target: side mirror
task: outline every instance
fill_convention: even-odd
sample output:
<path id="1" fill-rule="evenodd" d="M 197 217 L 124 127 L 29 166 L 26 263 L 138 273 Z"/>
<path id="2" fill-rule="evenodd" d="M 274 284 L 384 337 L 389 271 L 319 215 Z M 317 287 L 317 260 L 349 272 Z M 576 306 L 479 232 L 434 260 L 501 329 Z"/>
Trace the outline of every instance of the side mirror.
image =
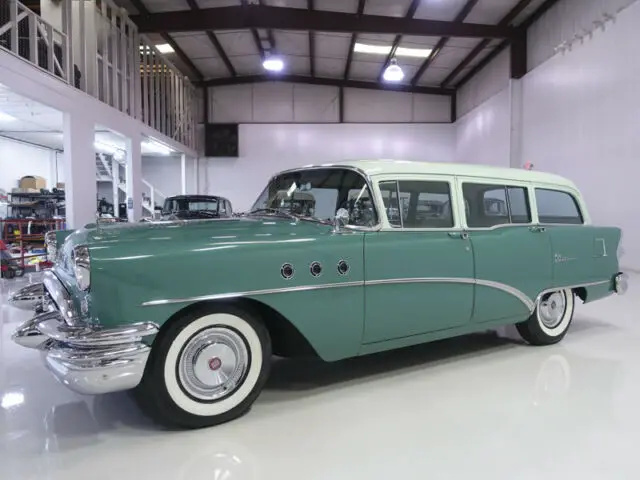
<path id="1" fill-rule="evenodd" d="M 349 220 L 349 213 L 347 209 L 341 208 L 336 212 L 334 219 L 334 232 L 339 232 L 344 226 L 348 224 Z"/>

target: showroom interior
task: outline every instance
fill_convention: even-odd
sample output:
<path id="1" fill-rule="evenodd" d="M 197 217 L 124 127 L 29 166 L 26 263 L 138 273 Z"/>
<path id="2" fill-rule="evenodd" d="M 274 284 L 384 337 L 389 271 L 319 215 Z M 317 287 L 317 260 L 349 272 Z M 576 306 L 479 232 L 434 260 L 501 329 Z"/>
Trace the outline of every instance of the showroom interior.
<path id="1" fill-rule="evenodd" d="M 637 479 L 640 462 L 633 448 L 640 440 L 638 340 L 636 285 L 640 266 L 640 228 L 633 204 L 639 137 L 640 2 L 633 0 L 0 0 L 0 439 L 0 479 L 139 478 L 137 467 L 158 478 L 270 479 L 399 477 L 452 479 L 480 475 L 493 478 Z M 261 217 L 263 231 L 255 227 L 255 204 L 272 178 L 280 172 L 360 160 L 410 161 L 421 172 L 428 162 L 504 176 L 555 174 L 574 182 L 594 226 L 613 227 L 622 233 L 618 248 L 602 245 L 604 257 L 617 257 L 620 272 L 628 272 L 629 293 L 583 304 L 578 287 L 571 329 L 560 343 L 535 348 L 522 341 L 513 325 L 478 327 L 474 333 L 336 361 L 317 357 L 281 358 L 275 333 L 306 343 L 281 324 L 268 331 L 275 356 L 261 392 L 245 415 L 203 429 L 171 429 L 158 424 L 127 390 L 87 396 L 73 388 L 38 351 L 23 348 L 15 334 L 34 315 L 11 303 L 17 292 L 38 285 L 36 314 L 52 315 L 51 301 L 63 312 L 113 311 L 149 322 L 154 331 L 128 331 L 138 339 L 159 333 L 148 304 L 177 318 L 168 292 L 130 308 L 127 302 L 166 283 L 181 298 L 227 301 L 224 292 L 206 298 L 186 286 L 207 283 L 210 274 L 240 284 L 237 292 L 282 295 L 273 289 L 253 288 L 263 263 L 244 259 L 233 239 L 252 228 L 252 245 L 275 239 L 277 218 Z M 81 292 L 63 305 L 46 282 L 73 261 Z M 70 244 L 84 235 L 96 242 L 92 289 L 81 287 L 80 250 Z M 338 288 L 325 305 L 328 317 L 352 308 Z M 279 261 L 277 274 L 296 286 L 303 273 Z M 301 301 L 289 307 L 298 314 L 320 319 L 315 303 Z M 324 228 L 331 238 L 342 238 L 338 213 Z M 529 259 L 528 243 L 504 253 Z M 171 206 L 191 201 L 194 206 L 185 218 Z M 149 361 L 174 354 L 151 345 Z M 197 271 L 197 253 L 208 253 L 214 258 Z M 66 318 L 73 340 L 83 329 Z M 208 235 L 218 243 L 193 243 L 196 235 Z M 293 234 L 278 242 L 313 242 Z M 404 312 L 396 308 L 389 322 L 401 322 Z M 206 364 L 214 371 L 227 350 Z M 287 287 L 309 299 L 306 286 Z M 340 345 L 341 331 L 323 333 Z M 205 229 L 232 222 L 217 234 Z M 254 350 L 247 365 L 260 363 Z M 576 260 L 556 255 L 556 263 Z"/>

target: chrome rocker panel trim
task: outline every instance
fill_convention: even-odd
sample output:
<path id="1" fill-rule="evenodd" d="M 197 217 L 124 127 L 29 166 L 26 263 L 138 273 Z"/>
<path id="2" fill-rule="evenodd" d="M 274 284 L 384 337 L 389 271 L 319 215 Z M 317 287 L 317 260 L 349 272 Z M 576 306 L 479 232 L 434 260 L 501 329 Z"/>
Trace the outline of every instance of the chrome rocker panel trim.
<path id="1" fill-rule="evenodd" d="M 19 345 L 40 350 L 47 367 L 60 382 L 79 394 L 100 394 L 130 389 L 135 387 L 140 383 L 151 347 L 142 342 L 143 337 L 158 334 L 158 327 L 150 322 L 109 329 L 88 325 L 73 327 L 66 325 L 59 311 L 40 313 L 22 324 L 11 337 Z"/>
<path id="2" fill-rule="evenodd" d="M 36 306 L 42 302 L 44 293 L 44 287 L 42 282 L 30 284 L 18 290 L 9 296 L 8 303 L 13 306 L 22 310 L 33 310 Z"/>
<path id="3" fill-rule="evenodd" d="M 605 280 L 573 285 L 553 287 L 542 291 L 533 299 L 523 292 L 509 285 L 494 281 L 480 279 L 456 277 L 414 277 L 412 278 L 399 278 L 359 281 L 351 281 L 326 284 L 287 287 L 249 291 L 233 292 L 182 298 L 152 300 L 141 303 L 143 307 L 172 304 L 231 299 L 243 297 L 247 297 L 328 289 L 338 288 L 357 287 L 391 284 L 424 283 L 443 283 L 479 285 L 500 290 L 518 299 L 528 310 L 531 315 L 534 311 L 544 293 L 560 290 L 596 286 L 611 283 L 611 280 Z M 620 275 L 613 279 L 617 279 Z"/>

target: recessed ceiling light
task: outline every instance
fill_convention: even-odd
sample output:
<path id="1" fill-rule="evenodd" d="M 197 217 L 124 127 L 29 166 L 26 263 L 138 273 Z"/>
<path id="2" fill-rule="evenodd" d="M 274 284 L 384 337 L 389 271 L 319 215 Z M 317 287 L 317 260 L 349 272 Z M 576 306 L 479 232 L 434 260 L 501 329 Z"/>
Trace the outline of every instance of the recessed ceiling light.
<path id="1" fill-rule="evenodd" d="M 354 46 L 354 52 L 361 53 L 388 55 L 391 51 L 392 47 L 390 46 L 365 44 L 356 42 Z M 399 56 L 423 58 L 427 58 L 431 53 L 432 49 L 428 48 L 420 48 L 398 47 L 395 52 L 395 56 Z"/>
<path id="2" fill-rule="evenodd" d="M 15 121 L 18 120 L 14 117 L 5 113 L 1 112 L 0 113 L 0 121 L 9 122 Z"/>
<path id="3" fill-rule="evenodd" d="M 160 53 L 166 54 L 167 53 L 173 53 L 174 51 L 173 47 L 171 45 L 167 44 L 157 44 L 156 47 Z"/>

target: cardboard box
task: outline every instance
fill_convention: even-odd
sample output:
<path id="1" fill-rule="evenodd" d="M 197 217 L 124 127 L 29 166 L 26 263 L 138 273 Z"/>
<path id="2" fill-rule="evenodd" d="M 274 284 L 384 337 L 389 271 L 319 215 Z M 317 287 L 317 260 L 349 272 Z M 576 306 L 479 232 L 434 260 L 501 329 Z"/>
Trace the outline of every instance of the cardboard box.
<path id="1" fill-rule="evenodd" d="M 19 184 L 20 189 L 33 189 L 38 191 L 46 188 L 46 181 L 43 177 L 35 176 L 25 176 L 20 179 Z"/>

